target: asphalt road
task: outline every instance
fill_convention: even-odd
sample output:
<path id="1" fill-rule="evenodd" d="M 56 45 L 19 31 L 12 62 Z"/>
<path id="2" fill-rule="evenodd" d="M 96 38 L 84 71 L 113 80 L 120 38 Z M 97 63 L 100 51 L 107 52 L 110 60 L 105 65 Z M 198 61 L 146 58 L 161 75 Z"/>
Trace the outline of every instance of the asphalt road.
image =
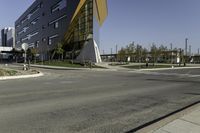
<path id="1" fill-rule="evenodd" d="M 51 70 L 39 69 L 44 72 L 45 76 L 32 79 L 22 79 L 16 80 L 0 81 L 0 133 L 95 133 L 123 133 L 135 128 L 145 123 L 155 119 L 192 103 L 200 100 L 200 69 L 174 70 L 168 70 L 149 73 L 147 72 L 142 73 L 128 72 L 123 71 L 119 72 L 95 71 L 78 70 L 74 71 L 70 70 Z M 172 75 L 166 73 L 177 73 Z M 184 75 L 189 73 L 190 75 Z M 197 75 L 193 77 L 192 75 Z"/>

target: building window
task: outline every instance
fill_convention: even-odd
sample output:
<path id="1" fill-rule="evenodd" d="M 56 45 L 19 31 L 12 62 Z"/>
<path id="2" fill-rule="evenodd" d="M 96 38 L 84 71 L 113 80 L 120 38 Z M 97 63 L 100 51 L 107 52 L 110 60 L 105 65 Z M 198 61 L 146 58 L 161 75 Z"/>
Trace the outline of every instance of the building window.
<path id="1" fill-rule="evenodd" d="M 35 25 L 39 19 L 39 17 L 37 17 L 37 18 L 32 21 L 31 20 L 31 25 Z"/>
<path id="2" fill-rule="evenodd" d="M 34 32 L 34 33 L 26 35 L 26 37 L 22 39 L 22 42 L 26 40 L 29 40 L 34 36 L 38 34 L 38 32 Z"/>
<path id="3" fill-rule="evenodd" d="M 68 16 L 64 15 L 60 17 L 55 20 L 51 21 L 49 24 L 49 25 L 56 24 L 54 23 L 58 22 L 63 19 L 67 17 Z"/>
<path id="4" fill-rule="evenodd" d="M 26 27 L 24 27 L 22 31 L 23 33 L 28 32 L 26 31 L 30 28 L 28 26 Z"/>
<path id="5" fill-rule="evenodd" d="M 21 24 L 22 24 L 26 21 L 30 19 L 32 15 L 36 13 L 41 7 L 41 4 L 37 5 L 33 10 L 31 10 L 29 14 L 21 20 Z"/>
<path id="6" fill-rule="evenodd" d="M 58 34 L 48 37 L 48 45 L 52 45 L 53 40 L 58 37 Z"/>
<path id="7" fill-rule="evenodd" d="M 21 42 L 19 41 L 15 42 L 18 44 Z"/>
<path id="8" fill-rule="evenodd" d="M 34 43 L 30 43 L 29 46 L 29 48 L 34 48 Z"/>
<path id="9" fill-rule="evenodd" d="M 20 24 L 16 25 L 16 28 L 19 28 L 20 26 Z"/>
<path id="10" fill-rule="evenodd" d="M 38 34 L 40 32 L 35 32 L 31 34 L 30 33 L 30 38 Z"/>
<path id="11" fill-rule="evenodd" d="M 40 3 L 40 8 L 44 7 L 43 6 L 43 2 Z"/>
<path id="12" fill-rule="evenodd" d="M 50 38 L 48 41 L 48 45 L 52 45 L 52 40 Z"/>
<path id="13" fill-rule="evenodd" d="M 39 46 L 39 41 L 36 41 L 35 44 L 35 48 L 38 48 Z"/>
<path id="14" fill-rule="evenodd" d="M 42 38 L 42 42 L 45 42 L 46 40 L 46 38 Z"/>
<path id="15" fill-rule="evenodd" d="M 54 27 L 56 30 L 59 26 L 59 23 L 57 22 L 55 22 Z"/>
<path id="16" fill-rule="evenodd" d="M 29 36 L 28 35 L 24 38 L 22 38 L 22 42 L 26 41 L 24 40 L 29 40 Z"/>
<path id="17" fill-rule="evenodd" d="M 66 3 L 67 5 L 66 0 L 60 0 L 59 2 L 52 6 L 51 11 L 51 13 L 53 13 L 57 11 L 61 10 L 66 7 Z"/>
<path id="18" fill-rule="evenodd" d="M 27 16 L 28 20 L 30 19 L 33 14 L 34 14 L 41 8 L 41 4 L 37 5 Z"/>
<path id="19" fill-rule="evenodd" d="M 42 25 L 42 29 L 45 29 L 45 27 L 46 26 Z"/>
<path id="20" fill-rule="evenodd" d="M 23 30 L 17 33 L 19 35 L 23 33 Z"/>

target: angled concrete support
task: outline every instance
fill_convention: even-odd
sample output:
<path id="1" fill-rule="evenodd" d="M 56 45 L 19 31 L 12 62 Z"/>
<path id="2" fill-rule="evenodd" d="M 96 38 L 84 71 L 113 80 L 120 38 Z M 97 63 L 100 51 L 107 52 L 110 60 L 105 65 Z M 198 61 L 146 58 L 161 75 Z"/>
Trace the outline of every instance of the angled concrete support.
<path id="1" fill-rule="evenodd" d="M 90 39 L 89 40 L 85 42 L 83 49 L 82 49 L 80 54 L 79 55 L 76 59 L 77 62 L 83 63 L 88 62 L 99 63 L 101 62 L 101 58 L 100 54 L 99 49 L 95 41 L 96 40 Z"/>

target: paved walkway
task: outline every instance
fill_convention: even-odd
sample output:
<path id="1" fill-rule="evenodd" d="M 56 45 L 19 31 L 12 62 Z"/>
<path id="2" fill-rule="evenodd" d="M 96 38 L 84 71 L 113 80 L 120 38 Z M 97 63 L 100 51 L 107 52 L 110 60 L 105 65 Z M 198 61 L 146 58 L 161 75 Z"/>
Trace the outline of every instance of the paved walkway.
<path id="1" fill-rule="evenodd" d="M 158 68 L 142 69 L 133 69 L 125 68 L 119 65 L 109 65 L 113 63 L 115 64 L 117 62 L 104 62 L 100 63 L 96 64 L 96 65 L 107 68 L 111 70 L 118 70 L 133 71 L 149 71 L 162 70 L 166 70 L 177 69 L 181 69 L 196 68 L 200 68 L 200 64 L 187 64 L 187 67 L 182 67 L 166 68 Z M 141 65 L 142 64 L 144 65 L 144 63 L 129 63 L 129 64 L 123 66 Z M 171 64 L 162 64 L 165 65 L 173 65 Z M 158 62 L 157 64 L 159 64 Z"/>
<path id="2" fill-rule="evenodd" d="M 115 62 L 101 62 L 103 63 L 99 63 L 95 65 L 103 67 L 113 70 L 131 70 L 126 68 L 125 68 L 118 65 L 109 65 Z"/>
<path id="3" fill-rule="evenodd" d="M 156 130 L 153 130 L 148 133 L 200 133 L 200 103 L 199 105 L 196 109 L 191 112 L 171 122 Z"/>

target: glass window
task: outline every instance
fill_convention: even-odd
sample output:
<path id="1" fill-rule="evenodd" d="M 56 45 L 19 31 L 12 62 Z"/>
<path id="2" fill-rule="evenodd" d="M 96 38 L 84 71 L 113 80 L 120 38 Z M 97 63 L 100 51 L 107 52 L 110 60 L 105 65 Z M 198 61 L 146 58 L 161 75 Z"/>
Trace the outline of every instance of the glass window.
<path id="1" fill-rule="evenodd" d="M 52 21 L 48 24 L 51 25 L 67 17 L 68 16 L 64 15 L 60 17 L 55 20 Z"/>
<path id="2" fill-rule="evenodd" d="M 48 45 L 52 45 L 52 40 L 50 38 L 48 41 Z"/>
<path id="3" fill-rule="evenodd" d="M 32 21 L 31 20 L 31 25 L 35 25 L 39 19 L 39 17 L 37 17 L 37 18 Z"/>
<path id="4" fill-rule="evenodd" d="M 48 45 L 52 45 L 54 39 L 58 37 L 58 34 L 55 34 L 55 35 L 48 37 Z"/>
<path id="5" fill-rule="evenodd" d="M 61 10 L 66 7 L 66 0 L 60 0 L 60 1 L 53 6 L 52 6 L 51 11 L 53 14 L 56 10 L 57 11 Z"/>
<path id="6" fill-rule="evenodd" d="M 39 46 L 39 41 L 36 41 L 35 43 L 35 47 L 38 48 Z"/>
<path id="7" fill-rule="evenodd" d="M 59 23 L 57 22 L 55 22 L 54 28 L 57 29 L 59 27 Z"/>
<path id="8" fill-rule="evenodd" d="M 29 43 L 29 48 L 34 48 L 34 43 Z"/>
<path id="9" fill-rule="evenodd" d="M 42 38 L 42 42 L 45 42 L 46 40 L 46 38 Z"/>

